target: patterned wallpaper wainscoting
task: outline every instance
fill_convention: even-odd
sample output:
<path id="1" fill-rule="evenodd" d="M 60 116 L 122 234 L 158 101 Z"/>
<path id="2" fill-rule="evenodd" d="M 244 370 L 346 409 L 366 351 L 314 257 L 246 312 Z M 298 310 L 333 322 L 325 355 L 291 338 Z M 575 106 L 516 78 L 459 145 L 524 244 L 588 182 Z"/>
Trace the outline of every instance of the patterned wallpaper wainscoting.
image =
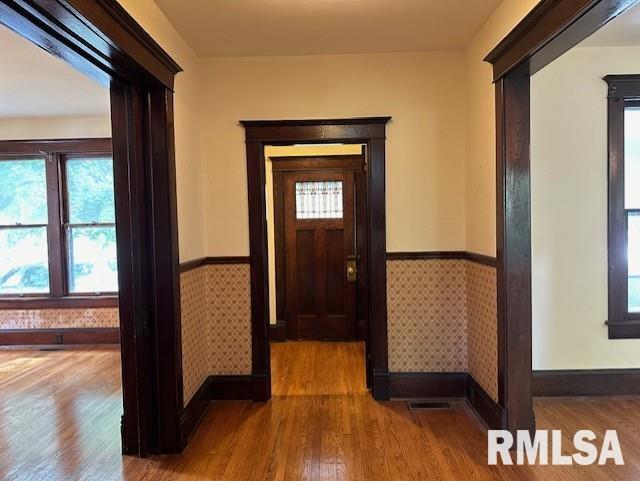
<path id="1" fill-rule="evenodd" d="M 389 371 L 394 372 L 467 372 L 467 366 L 466 261 L 454 259 L 420 259 L 416 260 L 387 260 L 388 337 L 389 341 Z"/>
<path id="2" fill-rule="evenodd" d="M 206 298 L 207 288 L 207 275 L 205 266 L 190 271 L 181 273 L 180 278 L 181 300 L 181 328 L 182 350 L 183 384 L 183 393 L 185 405 L 193 396 L 209 374 L 208 357 L 208 349 L 206 332 L 208 307 Z"/>
<path id="3" fill-rule="evenodd" d="M 498 396 L 497 377 L 497 335 L 496 268 L 465 258 L 445 259 L 431 259 L 387 260 L 389 367 L 391 373 L 469 373 L 495 402 Z M 206 263 L 181 274 L 184 399 L 185 406 L 209 375 L 251 375 L 252 360 L 251 355 L 250 265 L 246 263 Z"/>
<path id="4" fill-rule="evenodd" d="M 497 270 L 488 259 L 463 252 L 444 253 L 421 253 L 391 254 L 392 258 L 387 261 L 387 281 L 389 360 L 389 372 L 445 373 L 468 372 L 494 401 L 498 402 L 497 303 Z"/>
<path id="5" fill-rule="evenodd" d="M 494 401 L 498 402 L 498 358 L 497 335 L 497 271 L 495 267 L 484 265 L 469 261 L 466 268 L 467 282 L 468 339 L 468 355 L 469 373 Z"/>
<path id="6" fill-rule="evenodd" d="M 93 309 L 50 309 L 28 310 L 0 310 L 0 329 L 56 329 L 79 328 L 119 328 L 119 313 L 118 308 L 95 308 Z"/>
<path id="7" fill-rule="evenodd" d="M 251 337 L 251 309 L 250 268 L 249 264 L 207 265 L 207 300 L 208 304 L 207 337 L 209 356 L 209 375 L 234 375 L 251 374 L 252 366 Z"/>
<path id="8" fill-rule="evenodd" d="M 182 316 L 181 323 L 182 339 L 183 389 L 184 403 L 186 406 L 209 375 L 238 375 L 251 374 L 252 361 L 251 354 L 251 329 L 250 266 L 246 264 L 211 264 L 200 266 L 188 271 L 181 273 L 181 296 Z"/>

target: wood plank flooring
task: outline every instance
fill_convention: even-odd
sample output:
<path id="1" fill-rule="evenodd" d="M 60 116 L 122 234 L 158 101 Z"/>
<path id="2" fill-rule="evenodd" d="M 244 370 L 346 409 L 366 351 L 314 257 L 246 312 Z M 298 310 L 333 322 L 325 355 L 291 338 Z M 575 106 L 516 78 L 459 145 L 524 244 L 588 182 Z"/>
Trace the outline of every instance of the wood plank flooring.
<path id="1" fill-rule="evenodd" d="M 176 481 L 215 480 L 222 481 L 305 480 L 420 481 L 424 480 L 585 481 L 637 481 L 640 477 L 640 398 L 536 400 L 535 407 L 540 429 L 563 429 L 567 434 L 587 427 L 601 434 L 606 429 L 618 429 L 626 465 L 597 467 L 488 467 L 486 463 L 486 436 L 478 421 L 463 403 L 456 404 L 453 410 L 412 411 L 402 402 L 375 403 L 364 390 L 363 345 L 352 343 L 285 343 L 272 346 L 274 399 L 269 403 L 223 402 L 213 404 L 184 454 L 144 459 L 120 457 L 119 420 L 121 410 L 118 351 L 106 348 L 55 352 L 0 350 L 0 480 L 166 480 Z"/>

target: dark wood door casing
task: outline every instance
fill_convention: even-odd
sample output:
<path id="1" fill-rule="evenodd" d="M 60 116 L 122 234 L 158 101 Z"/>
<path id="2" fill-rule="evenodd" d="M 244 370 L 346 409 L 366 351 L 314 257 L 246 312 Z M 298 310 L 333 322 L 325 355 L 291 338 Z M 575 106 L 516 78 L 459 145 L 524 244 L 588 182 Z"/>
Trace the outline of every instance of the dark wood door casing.
<path id="1" fill-rule="evenodd" d="M 499 403 L 504 408 L 502 426 L 514 432 L 519 429 L 530 430 L 535 428 L 532 398 L 531 239 L 530 130 L 530 76 L 544 67 L 635 4 L 639 0 L 542 0 L 484 59 L 493 65 L 495 88 L 496 124 L 496 161 L 498 305 L 498 371 Z"/>
<path id="2" fill-rule="evenodd" d="M 369 117 L 371 118 L 244 121 L 247 162 L 251 277 L 252 345 L 252 379 L 254 400 L 266 400 L 270 398 L 270 377 L 268 271 L 265 184 L 264 145 L 290 145 L 302 143 L 356 143 L 365 145 L 367 152 L 367 203 L 369 216 L 367 220 L 369 285 L 367 299 L 369 316 L 368 351 L 372 394 L 376 400 L 389 399 L 388 349 L 386 291 L 385 147 L 385 133 L 390 117 Z"/>
<path id="3" fill-rule="evenodd" d="M 180 302 L 173 118 L 173 78 L 181 69 L 125 10 L 116 0 L 0 0 L 0 23 L 110 88 L 119 276 L 119 298 L 123 396 L 122 442 L 124 453 L 144 456 L 157 453 L 176 453 L 184 448 L 185 439 L 179 432 L 180 411 L 183 406 L 180 325 Z"/>
<path id="4" fill-rule="evenodd" d="M 332 340 L 354 340 L 356 336 L 355 312 L 356 308 L 356 283 L 346 281 L 346 263 L 350 257 L 355 257 L 355 212 L 354 171 L 310 171 L 286 172 L 284 178 L 284 211 L 287 316 L 287 325 L 292 325 L 295 339 Z M 339 218 L 299 219 L 296 212 L 296 183 L 301 182 L 321 182 L 338 181 L 342 183 L 343 216 Z"/>

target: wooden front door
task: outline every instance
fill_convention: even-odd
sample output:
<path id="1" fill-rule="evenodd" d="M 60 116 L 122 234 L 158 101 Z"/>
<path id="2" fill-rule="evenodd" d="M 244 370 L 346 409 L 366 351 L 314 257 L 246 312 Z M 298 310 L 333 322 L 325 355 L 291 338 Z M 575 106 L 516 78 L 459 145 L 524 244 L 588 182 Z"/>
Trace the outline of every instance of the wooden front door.
<path id="1" fill-rule="evenodd" d="M 332 340 L 352 340 L 356 338 L 356 263 L 355 248 L 354 171 L 335 170 L 331 171 L 308 171 L 288 172 L 284 173 L 284 215 L 287 299 L 287 322 L 294 326 L 297 339 Z"/>

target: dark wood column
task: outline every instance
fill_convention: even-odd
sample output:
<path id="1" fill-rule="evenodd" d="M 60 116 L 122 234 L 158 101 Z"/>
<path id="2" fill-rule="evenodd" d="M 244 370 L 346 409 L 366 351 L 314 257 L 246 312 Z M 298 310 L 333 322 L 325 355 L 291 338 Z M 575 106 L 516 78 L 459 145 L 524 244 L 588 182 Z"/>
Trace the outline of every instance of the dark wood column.
<path id="1" fill-rule="evenodd" d="M 531 333 L 531 217 L 530 156 L 530 81 L 528 65 L 524 65 L 496 82 L 496 121 L 497 143 L 496 172 L 497 202 L 497 248 L 498 270 L 497 286 L 499 390 L 499 403 L 504 408 L 503 427 L 513 432 L 520 429 L 531 430 L 535 427 L 531 390 L 532 352 Z"/>

